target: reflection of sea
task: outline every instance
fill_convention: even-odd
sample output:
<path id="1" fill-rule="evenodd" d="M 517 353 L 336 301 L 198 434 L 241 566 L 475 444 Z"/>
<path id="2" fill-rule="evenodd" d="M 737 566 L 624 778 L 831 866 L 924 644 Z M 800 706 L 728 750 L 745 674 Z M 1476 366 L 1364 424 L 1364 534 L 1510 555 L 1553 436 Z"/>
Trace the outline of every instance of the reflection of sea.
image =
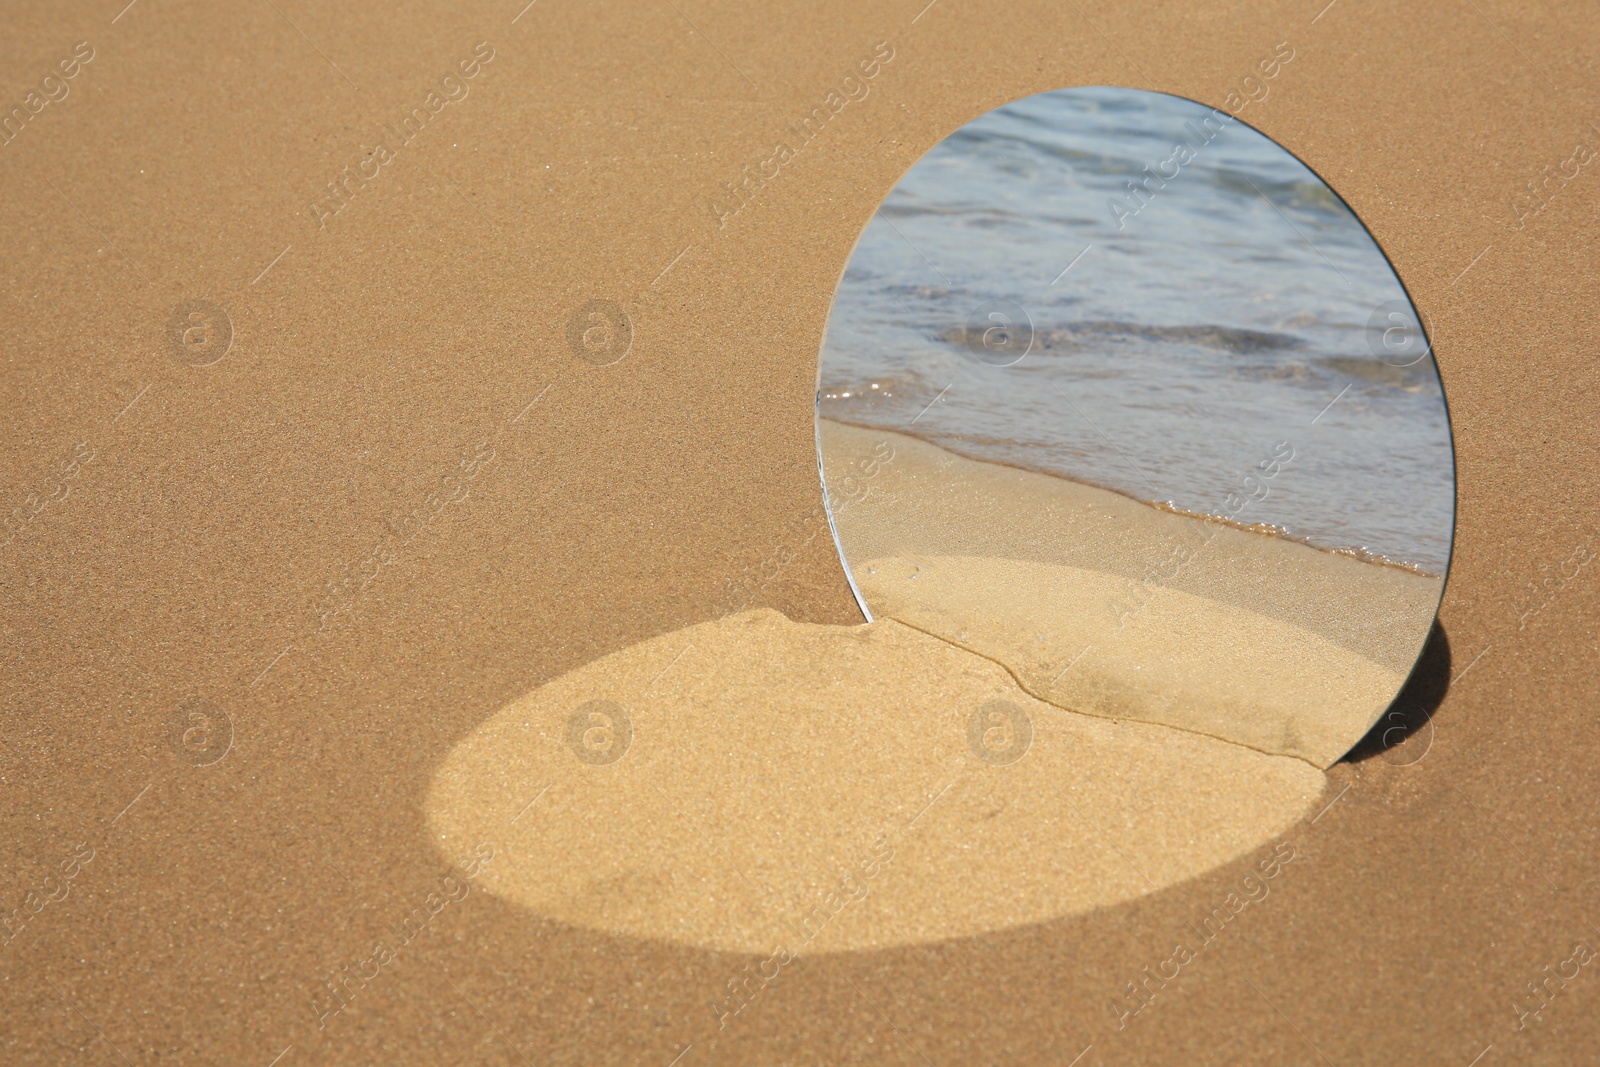
<path id="1" fill-rule="evenodd" d="M 1378 304 L 1405 296 L 1386 261 L 1356 219 L 1313 174 L 1276 145 L 1237 122 L 1229 125 L 1119 230 L 1109 202 L 1171 152 L 1205 108 L 1177 98 L 1122 90 L 1082 89 L 1040 95 L 993 112 L 947 138 L 902 180 L 862 235 L 835 300 L 822 359 L 819 406 L 828 419 L 912 432 L 960 453 L 1086 480 L 1191 511 L 1223 514 L 1228 497 L 1281 440 L 1293 444 L 1297 460 L 1271 483 L 1270 495 L 1234 516 L 1243 523 L 1271 523 L 1323 547 L 1360 549 L 1442 574 L 1448 559 L 1453 517 L 1453 464 L 1442 394 L 1432 358 L 1398 368 L 1373 356 L 1366 325 Z M 987 366 L 968 352 L 967 316 L 990 299 L 1016 301 L 1033 320 L 1033 347 L 1015 367 Z"/>

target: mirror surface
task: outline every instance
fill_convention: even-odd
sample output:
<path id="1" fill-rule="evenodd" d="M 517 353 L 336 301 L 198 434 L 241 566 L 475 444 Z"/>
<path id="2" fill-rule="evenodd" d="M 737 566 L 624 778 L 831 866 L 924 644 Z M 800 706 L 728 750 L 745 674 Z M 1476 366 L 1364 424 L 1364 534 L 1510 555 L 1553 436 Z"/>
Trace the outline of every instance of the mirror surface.
<path id="1" fill-rule="evenodd" d="M 1384 254 L 1341 199 L 1282 147 L 1225 113 L 1176 97 L 1128 89 L 1088 88 L 1043 93 L 996 109 L 952 134 L 908 171 L 865 228 L 837 289 L 819 365 L 818 436 L 826 495 L 841 553 L 863 607 L 1001 663 L 1030 695 L 1071 712 L 1165 724 L 1326 767 L 1352 748 L 1395 697 L 1421 650 L 1441 597 L 1453 532 L 1454 462 L 1443 392 L 1423 327 Z"/>

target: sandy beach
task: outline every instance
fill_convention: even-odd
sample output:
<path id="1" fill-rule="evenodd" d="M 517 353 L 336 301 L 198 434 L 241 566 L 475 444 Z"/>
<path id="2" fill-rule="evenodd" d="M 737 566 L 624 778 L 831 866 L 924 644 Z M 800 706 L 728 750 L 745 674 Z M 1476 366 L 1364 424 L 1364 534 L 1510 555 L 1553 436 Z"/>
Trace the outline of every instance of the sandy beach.
<path id="1" fill-rule="evenodd" d="M 1088 714 L 1161 723 L 1328 767 L 1358 741 L 1393 699 L 1425 641 L 1443 580 L 1158 508 L 1092 485 L 968 459 L 909 436 L 823 421 L 819 429 L 838 531 L 857 586 L 874 612 L 966 647 L 1005 666 L 1027 692 L 1060 707 Z"/>
<path id="2" fill-rule="evenodd" d="M 888 619 L 857 627 L 808 625 L 759 609 L 660 636 L 583 666 L 504 707 L 450 753 L 429 792 L 427 814 L 442 858 L 468 854 L 483 841 L 503 856 L 478 876 L 477 884 L 546 918 L 601 932 L 742 953 L 809 955 L 947 941 L 1044 922 L 1137 899 L 1269 846 L 1317 802 L 1325 777 L 1305 762 L 1166 727 L 1076 714 L 1032 697 L 992 660 Z"/>
<path id="3" fill-rule="evenodd" d="M 1597 940 L 1594 11 L 1505 5 L 1442 20 L 1421 4 L 10 5 L 0 66 L 9 71 L 0 246 L 0 1063 L 745 1066 L 1572 1064 L 1593 1059 L 1600 980 L 1587 965 L 1555 995 L 1528 992 Z M 1160 721 L 1093 714 L 1078 647 L 1026 655 L 1029 618 L 982 651 L 955 643 L 972 586 L 1026 586 L 1029 605 L 1099 590 L 1138 610 L 1127 637 L 1190 618 L 1319 651 L 1324 667 L 1405 673 L 1414 644 L 1397 624 L 1437 588 L 1392 570 L 1222 529 L 1196 559 L 1173 568 L 1197 521 L 1061 480 L 927 454 L 891 439 L 894 456 L 838 514 L 892 583 L 902 561 L 943 568 L 952 616 L 863 626 L 819 509 L 815 409 L 830 304 L 864 226 L 918 159 L 991 109 L 1063 86 L 1132 85 L 1237 110 L 1332 184 L 1438 329 L 1431 335 L 1449 402 L 1460 504 L 1429 699 L 1400 746 L 1319 769 Z M 1284 844 L 1296 858 L 1164 988 L 1210 917 Z M 570 343 L 596 301 L 626 324 L 614 363 Z M 908 514 L 922 470 L 971 478 L 972 493 Z M 1259 71 L 1279 40 L 1298 50 L 1270 82 Z"/>

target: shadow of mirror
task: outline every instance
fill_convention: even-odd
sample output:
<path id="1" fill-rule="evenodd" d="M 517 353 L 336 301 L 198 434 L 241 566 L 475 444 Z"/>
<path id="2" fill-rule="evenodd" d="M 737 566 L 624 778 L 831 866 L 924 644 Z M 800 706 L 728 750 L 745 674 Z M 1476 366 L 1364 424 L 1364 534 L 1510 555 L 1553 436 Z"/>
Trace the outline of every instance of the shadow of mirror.
<path id="1" fill-rule="evenodd" d="M 983 115 L 947 138 L 906 173 L 863 232 L 835 295 L 819 366 L 818 441 L 826 497 L 843 561 L 868 618 L 889 618 L 1003 664 L 1031 696 L 1072 713 L 1157 723 L 1327 767 L 1351 750 L 1390 707 L 1423 647 L 1441 596 L 1453 532 L 1454 476 L 1448 414 L 1424 327 L 1384 255 L 1341 198 L 1286 150 L 1228 115 L 1179 98 L 1135 90 L 1090 87 L 1039 94 Z"/>
<path id="2" fill-rule="evenodd" d="M 1396 699 L 1367 734 L 1344 758 L 1355 763 L 1375 757 L 1396 766 L 1409 766 L 1420 762 L 1431 750 L 1433 738 L 1432 716 L 1444 699 L 1450 685 L 1452 662 L 1449 641 L 1441 625 L 1435 622 L 1416 665 Z"/>

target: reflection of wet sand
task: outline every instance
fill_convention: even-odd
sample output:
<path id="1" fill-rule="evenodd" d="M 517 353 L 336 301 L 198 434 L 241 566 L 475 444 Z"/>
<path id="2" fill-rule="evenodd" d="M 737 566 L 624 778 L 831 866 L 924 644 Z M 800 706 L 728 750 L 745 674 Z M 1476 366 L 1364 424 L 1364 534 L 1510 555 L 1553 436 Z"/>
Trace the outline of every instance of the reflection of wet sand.
<path id="1" fill-rule="evenodd" d="M 1401 686 L 1403 677 L 1304 629 L 1232 605 L 1157 586 L 1146 592 L 1143 609 L 1117 624 L 1125 580 L 1102 572 L 1005 559 L 974 557 L 865 560 L 855 568 L 858 584 L 876 613 L 951 640 L 1004 664 L 1029 692 L 1062 707 L 1091 714 L 1164 723 L 1279 754 L 1299 756 L 1326 767 L 1363 735 Z"/>
<path id="2" fill-rule="evenodd" d="M 834 516 L 858 585 L 875 611 L 963 645 L 1006 664 L 1031 693 L 1081 712 L 1166 723 L 1328 766 L 1360 739 L 1393 697 L 1423 645 L 1443 581 L 1151 507 L 1119 494 L 1054 477 L 966 459 L 911 437 L 823 421 L 820 429 L 832 500 L 850 499 Z M 854 472 L 849 492 L 839 483 L 845 471 Z"/>
<path id="3" fill-rule="evenodd" d="M 851 628 L 798 624 L 763 609 L 656 637 L 572 671 L 500 710 L 455 748 L 435 776 L 427 807 L 436 844 L 451 858 L 482 841 L 505 844 L 477 884 L 552 920 L 606 932 L 772 956 L 929 942 L 1033 923 L 1135 898 L 1269 845 L 1316 802 L 1324 777 L 1307 763 L 1160 726 L 1075 715 L 1029 697 L 995 662 L 892 621 Z M 987 718 L 971 733 L 971 712 L 998 698 L 1025 711 L 1033 737 L 1016 762 L 997 766 L 977 753 L 1014 755 L 1025 726 Z M 573 713 L 599 699 L 616 706 L 590 705 L 574 731 Z"/>

